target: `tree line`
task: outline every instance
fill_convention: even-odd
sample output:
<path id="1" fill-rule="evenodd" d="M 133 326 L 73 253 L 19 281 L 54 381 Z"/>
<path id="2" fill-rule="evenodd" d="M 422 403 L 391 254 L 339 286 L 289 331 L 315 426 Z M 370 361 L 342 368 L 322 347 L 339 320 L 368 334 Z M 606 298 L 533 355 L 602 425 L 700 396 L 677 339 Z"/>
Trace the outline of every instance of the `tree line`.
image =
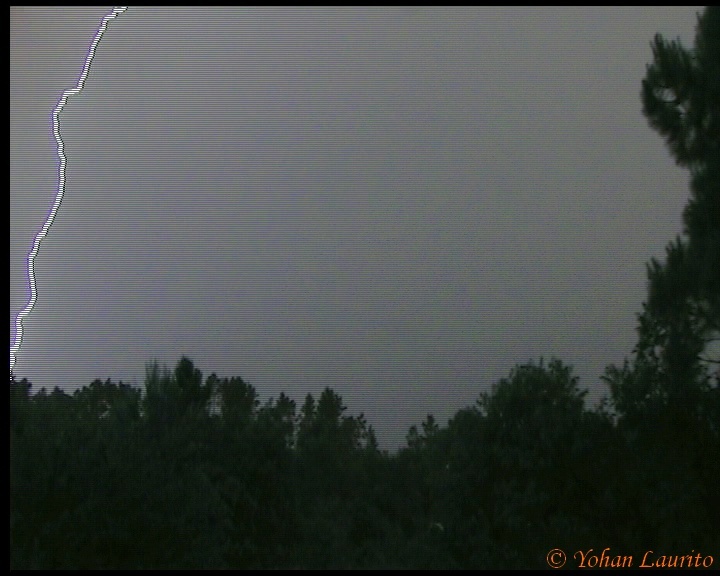
<path id="1" fill-rule="evenodd" d="M 699 17 L 693 50 L 657 35 L 641 92 L 644 116 L 666 142 L 675 161 L 690 171 L 690 197 L 683 213 L 683 232 L 667 246 L 664 262 L 652 258 L 647 267 L 648 295 L 637 318 L 638 341 L 629 358 L 604 370 L 609 395 L 599 407 L 588 408 L 573 369 L 556 358 L 516 366 L 472 405 L 461 409 L 442 427 L 431 415 L 408 431 L 406 445 L 393 455 L 380 449 L 372 425 L 362 416 L 350 416 L 340 394 L 327 387 L 317 399 L 308 393 L 301 406 L 283 393 L 262 404 L 255 388 L 240 377 L 204 376 L 189 358 L 182 357 L 172 371 L 155 363 L 147 366 L 144 390 L 126 384 L 97 380 L 70 395 L 58 388 L 31 393 L 31 382 L 10 375 L 10 568 L 444 568 L 545 568 L 549 551 L 611 550 L 640 557 L 649 549 L 667 555 L 714 554 L 720 563 L 720 361 L 717 344 L 720 339 L 720 8 L 708 6 Z"/>

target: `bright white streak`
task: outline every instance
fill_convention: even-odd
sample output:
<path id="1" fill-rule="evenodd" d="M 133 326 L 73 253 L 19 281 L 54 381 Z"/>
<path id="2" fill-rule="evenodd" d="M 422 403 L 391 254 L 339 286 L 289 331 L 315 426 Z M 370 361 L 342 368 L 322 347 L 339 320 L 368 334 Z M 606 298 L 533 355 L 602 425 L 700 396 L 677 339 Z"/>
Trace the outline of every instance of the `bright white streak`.
<path id="1" fill-rule="evenodd" d="M 65 184 L 65 172 L 67 161 L 64 151 L 64 144 L 60 135 L 59 126 L 59 116 L 69 97 L 79 94 L 82 90 L 88 75 L 91 63 L 100 40 L 107 27 L 109 21 L 126 11 L 128 7 L 117 7 L 103 18 L 88 51 L 81 74 L 75 87 L 65 90 L 62 95 L 52 113 L 53 132 L 57 145 L 57 153 L 60 160 L 58 184 L 58 188 L 52 208 L 40 231 L 35 237 L 32 248 L 27 259 L 27 269 L 30 285 L 31 295 L 29 300 L 25 306 L 18 314 L 15 321 L 15 340 L 10 349 L 10 371 L 11 377 L 17 360 L 17 355 L 22 344 L 23 330 L 23 321 L 32 311 L 37 300 L 37 290 L 34 266 L 34 262 L 39 250 L 40 244 L 47 234 L 54 220 L 63 199 Z"/>

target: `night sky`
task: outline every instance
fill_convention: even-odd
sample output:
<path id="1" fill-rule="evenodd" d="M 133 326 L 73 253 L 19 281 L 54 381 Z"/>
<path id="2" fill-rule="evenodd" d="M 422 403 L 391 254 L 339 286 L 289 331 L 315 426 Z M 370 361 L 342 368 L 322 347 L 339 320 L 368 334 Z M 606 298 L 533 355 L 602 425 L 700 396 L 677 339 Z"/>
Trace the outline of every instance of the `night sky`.
<path id="1" fill-rule="evenodd" d="M 69 392 L 98 378 L 142 384 L 146 362 L 156 358 L 172 367 L 184 353 L 207 375 L 241 376 L 256 387 L 263 402 L 284 391 L 299 404 L 328 385 L 341 395 L 350 415 L 363 412 L 385 448 L 396 449 L 410 427 L 432 412 L 441 424 L 520 363 L 555 356 L 572 365 L 593 402 L 607 392 L 599 377 L 608 363 L 620 363 L 636 344 L 635 317 L 645 297 L 645 263 L 682 230 L 681 214 L 688 197 L 688 173 L 675 166 L 661 139 L 642 117 L 639 93 L 655 32 L 692 46 L 698 8 L 438 8 L 286 9 L 132 7 L 110 22 L 98 46 L 83 92 L 69 100 L 59 118 L 68 161 L 64 200 L 35 261 L 39 301 L 26 321 L 15 372 L 38 388 L 59 386 Z M 113 8 L 14 8 L 10 8 L 10 344 L 15 340 L 15 317 L 30 296 L 25 257 L 56 196 L 59 160 L 49 120 L 62 91 L 75 85 L 100 22 Z"/>

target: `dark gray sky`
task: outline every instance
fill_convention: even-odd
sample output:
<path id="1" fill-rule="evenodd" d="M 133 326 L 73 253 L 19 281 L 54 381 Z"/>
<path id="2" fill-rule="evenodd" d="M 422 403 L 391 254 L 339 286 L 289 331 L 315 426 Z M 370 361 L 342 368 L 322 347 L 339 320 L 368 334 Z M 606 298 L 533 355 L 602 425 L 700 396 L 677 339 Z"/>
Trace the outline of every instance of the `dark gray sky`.
<path id="1" fill-rule="evenodd" d="M 68 160 L 65 199 L 35 261 L 39 300 L 27 320 L 15 372 L 39 387 L 75 389 L 99 377 L 142 384 L 145 362 L 154 358 L 173 366 L 184 353 L 206 374 L 240 375 L 257 388 L 263 401 L 284 391 L 301 404 L 305 394 L 335 388 L 353 415 L 363 411 L 386 449 L 402 444 L 408 427 L 432 413 L 443 423 L 519 363 L 553 355 L 572 365 L 595 399 L 606 391 L 599 377 L 607 363 L 621 362 L 635 344 L 635 317 L 645 296 L 645 262 L 681 230 L 681 213 L 688 197 L 688 174 L 674 165 L 661 140 L 642 117 L 639 90 L 655 32 L 692 44 L 698 7 L 325 9 L 165 8 L 132 7 L 108 24 L 81 95 L 70 98 L 59 120 Z M 58 162 L 49 116 L 63 91 L 75 85 L 99 22 L 112 8 L 10 8 L 11 202 L 10 257 L 10 342 L 15 341 L 14 319 L 29 297 L 25 257 L 55 198 Z"/>

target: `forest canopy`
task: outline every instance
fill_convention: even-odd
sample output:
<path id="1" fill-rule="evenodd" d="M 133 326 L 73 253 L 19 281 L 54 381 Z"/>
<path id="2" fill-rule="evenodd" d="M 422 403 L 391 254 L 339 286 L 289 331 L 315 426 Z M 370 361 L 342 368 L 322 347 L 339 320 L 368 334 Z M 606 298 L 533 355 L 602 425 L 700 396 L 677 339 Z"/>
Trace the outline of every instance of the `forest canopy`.
<path id="1" fill-rule="evenodd" d="M 689 170 L 690 197 L 683 213 L 683 231 L 668 244 L 664 260 L 651 259 L 647 266 L 647 297 L 637 318 L 637 344 L 621 365 L 609 364 L 604 375 L 609 395 L 599 407 L 589 408 L 572 368 L 555 358 L 515 366 L 473 405 L 460 408 L 445 426 L 431 415 L 408 431 L 406 445 L 393 455 L 380 449 L 373 427 L 362 414 L 350 416 L 339 392 L 327 387 L 317 398 L 309 394 L 299 403 L 283 393 L 262 403 L 255 387 L 240 376 L 205 375 L 189 358 L 181 357 L 174 369 L 148 363 L 144 388 L 99 379 L 69 395 L 60 389 L 33 391 L 30 381 L 10 375 L 10 567 L 27 569 L 380 568 L 547 568 L 550 550 L 565 549 L 570 567 L 572 552 L 605 547 L 632 557 L 636 567 L 648 549 L 669 556 L 699 553 L 704 560 L 720 552 L 720 457 L 720 49 L 720 7 L 707 7 L 698 17 L 694 48 L 656 36 L 641 90 L 642 110 L 651 128 L 663 138 L 675 163 Z"/>

